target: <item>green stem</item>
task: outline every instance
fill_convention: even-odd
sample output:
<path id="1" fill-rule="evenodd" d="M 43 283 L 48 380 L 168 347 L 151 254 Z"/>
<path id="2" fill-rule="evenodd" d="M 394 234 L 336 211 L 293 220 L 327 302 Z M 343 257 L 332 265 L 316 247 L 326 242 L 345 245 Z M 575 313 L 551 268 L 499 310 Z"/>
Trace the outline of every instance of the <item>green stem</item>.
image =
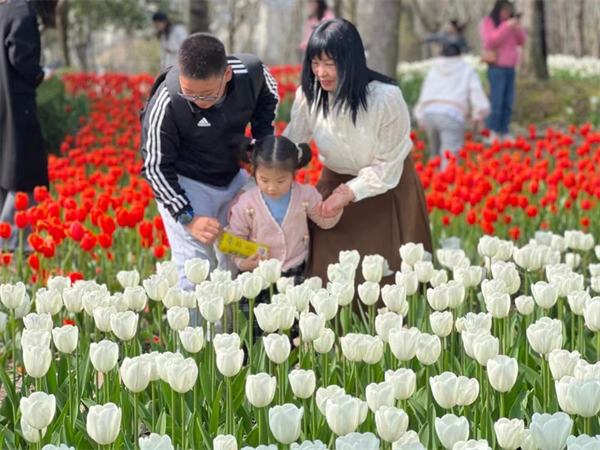
<path id="1" fill-rule="evenodd" d="M 133 441 L 134 449 L 137 449 L 138 447 L 139 425 L 138 427 L 138 408 L 137 393 L 133 393 L 134 409 L 134 416 L 133 421 L 134 419 L 133 434 Z"/>
<path id="2" fill-rule="evenodd" d="M 253 352 L 253 336 L 254 314 L 254 310 L 253 312 L 255 302 L 255 298 L 249 300 L 249 311 L 248 340 L 248 364 L 250 368 L 250 374 L 254 373 L 253 372 L 253 356 L 252 358 Z"/>
<path id="3" fill-rule="evenodd" d="M 180 395 L 181 403 L 181 427 L 182 445 L 182 449 L 186 449 L 186 435 L 185 404 L 185 397 L 182 393 L 182 395 Z"/>
<path id="4" fill-rule="evenodd" d="M 371 335 L 374 336 L 375 334 L 375 304 L 371 305 L 369 305 L 368 310 L 369 317 L 368 318 L 369 324 L 369 328 L 368 328 Z"/>
<path id="5" fill-rule="evenodd" d="M 172 429 L 172 433 L 173 441 L 175 441 L 176 432 L 175 419 L 176 415 L 175 410 L 175 391 L 171 389 L 171 411 Z"/>
<path id="6" fill-rule="evenodd" d="M 156 426 L 155 417 L 155 383 L 157 383 L 153 381 L 152 383 L 151 381 L 151 401 L 152 421 L 152 425 L 151 432 L 155 432 L 155 424 Z"/>
<path id="7" fill-rule="evenodd" d="M 17 369 L 18 363 L 18 359 L 16 349 L 16 313 L 14 309 L 11 309 L 11 321 L 12 337 L 11 341 L 12 345 L 12 352 L 13 374 L 13 385 L 16 391 Z"/>

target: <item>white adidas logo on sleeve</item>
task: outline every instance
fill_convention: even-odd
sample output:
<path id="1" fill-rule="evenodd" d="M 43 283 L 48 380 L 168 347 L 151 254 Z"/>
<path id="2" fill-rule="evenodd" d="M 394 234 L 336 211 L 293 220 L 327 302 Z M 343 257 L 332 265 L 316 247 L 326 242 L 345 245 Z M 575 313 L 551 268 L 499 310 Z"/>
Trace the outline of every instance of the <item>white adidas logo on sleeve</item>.
<path id="1" fill-rule="evenodd" d="M 202 118 L 197 124 L 198 127 L 210 127 L 211 125 L 206 118 Z"/>

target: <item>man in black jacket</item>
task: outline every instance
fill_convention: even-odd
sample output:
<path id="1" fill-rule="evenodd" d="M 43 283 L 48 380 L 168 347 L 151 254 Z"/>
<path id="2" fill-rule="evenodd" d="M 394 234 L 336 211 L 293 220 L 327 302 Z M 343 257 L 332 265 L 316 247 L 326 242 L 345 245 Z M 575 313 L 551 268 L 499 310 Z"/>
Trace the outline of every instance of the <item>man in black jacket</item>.
<path id="1" fill-rule="evenodd" d="M 180 287 L 187 289 L 194 288 L 184 277 L 184 264 L 186 260 L 197 257 L 210 260 L 212 270 L 217 266 L 215 259 L 226 260 L 215 252 L 213 244 L 226 224 L 228 206 L 246 182 L 247 176 L 239 166 L 240 158 L 250 139 L 244 137 L 246 127 L 250 122 L 253 138 L 273 134 L 273 123 L 279 98 L 275 80 L 259 59 L 251 55 L 226 56 L 223 44 L 216 38 L 208 34 L 198 33 L 188 37 L 179 49 L 178 66 L 166 70 L 156 81 L 143 115 L 141 151 L 144 162 L 143 173 L 153 189 L 169 240 L 173 257 L 180 270 Z"/>
<path id="2" fill-rule="evenodd" d="M 15 198 L 17 191 L 23 191 L 30 195 L 30 205 L 33 201 L 33 191 L 36 186 L 49 186 L 47 154 L 44 149 L 41 128 L 37 117 L 36 98 L 36 88 L 44 80 L 44 72 L 40 64 L 41 43 L 35 6 L 40 6 L 42 20 L 45 27 L 52 26 L 55 2 L 38 3 L 22 0 L 0 0 L 0 40 L 2 47 L 0 54 L 0 222 L 7 222 L 14 226 Z M 16 228 L 7 242 L 0 241 L 0 249 L 15 250 L 18 244 Z"/>

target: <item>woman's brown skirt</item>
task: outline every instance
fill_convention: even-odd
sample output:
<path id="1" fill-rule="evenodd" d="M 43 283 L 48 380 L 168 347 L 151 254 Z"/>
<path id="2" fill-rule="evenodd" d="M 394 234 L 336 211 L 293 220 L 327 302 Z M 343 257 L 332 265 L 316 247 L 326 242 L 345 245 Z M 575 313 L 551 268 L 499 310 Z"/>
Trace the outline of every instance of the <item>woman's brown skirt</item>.
<path id="1" fill-rule="evenodd" d="M 327 266 L 338 261 L 340 250 L 357 250 L 362 256 L 378 254 L 387 259 L 391 270 L 399 272 L 401 262 L 399 251 L 400 246 L 408 242 L 422 243 L 427 251 L 432 252 L 432 243 L 427 206 L 422 185 L 414 167 L 413 157 L 409 155 L 404 162 L 403 174 L 397 187 L 383 194 L 352 203 L 346 207 L 338 224 L 330 230 L 313 227 L 307 272 L 309 276 L 318 276 L 327 281 Z M 331 195 L 334 189 L 353 178 L 353 176 L 341 175 L 324 168 L 320 180 L 316 186 L 324 199 Z M 360 266 L 355 277 L 357 284 L 364 281 Z M 394 276 L 382 279 L 382 284 L 394 284 Z"/>

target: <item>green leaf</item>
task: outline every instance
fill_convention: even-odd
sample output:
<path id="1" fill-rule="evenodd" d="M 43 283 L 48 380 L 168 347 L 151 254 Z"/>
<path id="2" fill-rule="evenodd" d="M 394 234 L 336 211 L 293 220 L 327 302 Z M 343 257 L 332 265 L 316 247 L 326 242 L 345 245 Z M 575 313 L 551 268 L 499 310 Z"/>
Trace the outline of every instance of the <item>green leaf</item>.
<path id="1" fill-rule="evenodd" d="M 209 434 L 203 425 L 203 421 L 201 419 L 200 415 L 196 413 L 195 415 L 195 419 L 196 425 L 199 430 L 202 437 L 203 442 L 204 446 L 202 444 L 194 448 L 210 448 L 212 445 L 212 439 L 211 439 Z"/>
<path id="2" fill-rule="evenodd" d="M 222 394 L 223 396 L 225 382 L 224 381 L 219 384 L 219 386 L 217 390 L 217 394 L 215 395 L 211 409 L 210 426 L 209 430 L 211 435 L 216 435 L 218 431 L 219 424 L 221 417 L 220 410 L 221 402 Z"/>
<path id="3" fill-rule="evenodd" d="M 160 415 L 156 424 L 156 432 L 161 435 L 162 435 L 166 434 L 167 428 L 167 415 L 166 411 L 162 411 Z"/>

